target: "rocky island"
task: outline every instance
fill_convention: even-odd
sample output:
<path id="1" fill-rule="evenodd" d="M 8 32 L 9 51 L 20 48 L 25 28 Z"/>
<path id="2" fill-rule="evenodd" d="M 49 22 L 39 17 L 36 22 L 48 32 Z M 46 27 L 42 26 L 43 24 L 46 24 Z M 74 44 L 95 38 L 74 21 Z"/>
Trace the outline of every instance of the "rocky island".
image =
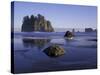
<path id="1" fill-rule="evenodd" d="M 23 19 L 23 21 L 21 29 L 22 32 L 31 32 L 35 31 L 46 32 L 53 32 L 54 30 L 52 26 L 50 21 L 45 19 L 45 17 L 40 14 L 36 15 L 38 16 L 31 15 L 29 18 L 29 16 L 25 16 Z"/>

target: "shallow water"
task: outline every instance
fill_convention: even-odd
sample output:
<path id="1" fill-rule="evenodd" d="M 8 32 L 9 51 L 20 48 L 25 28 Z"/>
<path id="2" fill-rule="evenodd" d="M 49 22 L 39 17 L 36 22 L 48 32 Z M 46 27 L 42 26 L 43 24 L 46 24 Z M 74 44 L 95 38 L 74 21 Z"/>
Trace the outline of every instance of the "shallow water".
<path id="1" fill-rule="evenodd" d="M 14 33 L 14 59 L 15 73 L 33 72 L 44 71 L 61 70 L 68 70 L 79 69 L 83 69 L 96 68 L 97 58 L 96 59 L 97 51 L 97 41 L 94 41 L 97 37 L 96 33 L 87 33 L 83 32 L 75 33 L 75 37 L 71 40 L 68 40 L 63 37 L 65 33 L 63 32 L 52 32 L 50 33 L 46 32 L 34 33 L 36 32 L 28 33 L 24 33 L 20 32 L 22 33 Z M 47 55 L 43 52 L 43 50 L 53 44 L 56 44 L 64 48 L 65 52 L 65 54 L 61 56 L 54 58 L 52 58 Z"/>

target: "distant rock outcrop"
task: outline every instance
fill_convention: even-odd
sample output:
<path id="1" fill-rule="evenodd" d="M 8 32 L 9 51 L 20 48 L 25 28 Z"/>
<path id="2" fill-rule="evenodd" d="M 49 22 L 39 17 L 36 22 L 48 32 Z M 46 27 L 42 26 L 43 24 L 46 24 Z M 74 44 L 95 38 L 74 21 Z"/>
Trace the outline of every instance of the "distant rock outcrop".
<path id="1" fill-rule="evenodd" d="M 63 48 L 61 46 L 57 45 L 53 45 L 51 46 L 47 47 L 49 48 L 44 49 L 44 51 L 42 51 L 48 55 L 48 56 L 53 57 L 57 57 L 63 55 L 65 52 Z"/>
<path id="2" fill-rule="evenodd" d="M 24 32 L 30 32 L 35 31 L 48 32 L 53 32 L 54 30 L 52 26 L 50 21 L 46 20 L 45 17 L 39 14 L 38 15 L 38 16 L 31 15 L 31 17 L 27 16 L 24 17 L 23 20 L 21 31 Z"/>
<path id="3" fill-rule="evenodd" d="M 85 28 L 85 32 L 97 32 L 97 29 L 89 28 Z"/>
<path id="4" fill-rule="evenodd" d="M 85 32 L 93 32 L 93 29 L 91 28 L 85 28 Z"/>

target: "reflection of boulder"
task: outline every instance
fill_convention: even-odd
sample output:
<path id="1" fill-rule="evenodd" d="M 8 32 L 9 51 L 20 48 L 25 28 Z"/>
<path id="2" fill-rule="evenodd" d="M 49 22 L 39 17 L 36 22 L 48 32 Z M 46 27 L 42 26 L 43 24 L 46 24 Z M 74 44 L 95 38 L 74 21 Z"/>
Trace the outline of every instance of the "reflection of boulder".
<path id="1" fill-rule="evenodd" d="M 44 49 L 43 53 L 44 51 L 48 56 L 53 57 L 57 57 L 63 55 L 65 52 L 63 48 L 61 46 L 57 45 L 54 45 L 50 46 L 48 48 Z"/>
<path id="2" fill-rule="evenodd" d="M 72 32 L 68 31 L 67 31 L 64 36 L 65 37 L 71 39 L 73 38 L 74 34 Z"/>
<path id="3" fill-rule="evenodd" d="M 53 32 L 54 30 L 50 21 L 45 19 L 45 17 L 39 14 L 37 16 L 31 15 L 31 17 L 27 16 L 24 17 L 23 20 L 21 31 L 24 32 L 30 32 L 35 31 L 48 32 Z"/>
<path id="4" fill-rule="evenodd" d="M 24 46 L 27 47 L 32 47 L 37 46 L 35 47 L 41 48 L 42 47 L 50 41 L 50 39 L 32 39 L 24 38 L 23 41 Z"/>

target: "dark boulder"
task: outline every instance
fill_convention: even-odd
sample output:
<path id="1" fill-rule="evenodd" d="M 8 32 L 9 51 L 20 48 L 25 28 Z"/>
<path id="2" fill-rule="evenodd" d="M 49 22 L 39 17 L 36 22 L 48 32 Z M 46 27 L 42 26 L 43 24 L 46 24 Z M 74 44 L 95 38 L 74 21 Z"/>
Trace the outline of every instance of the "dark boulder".
<path id="1" fill-rule="evenodd" d="M 49 56 L 52 57 L 57 57 L 63 55 L 65 53 L 64 48 L 60 47 L 62 46 L 57 45 L 53 45 L 51 46 L 47 47 L 49 48 L 44 49 L 44 51 L 43 52 Z"/>

